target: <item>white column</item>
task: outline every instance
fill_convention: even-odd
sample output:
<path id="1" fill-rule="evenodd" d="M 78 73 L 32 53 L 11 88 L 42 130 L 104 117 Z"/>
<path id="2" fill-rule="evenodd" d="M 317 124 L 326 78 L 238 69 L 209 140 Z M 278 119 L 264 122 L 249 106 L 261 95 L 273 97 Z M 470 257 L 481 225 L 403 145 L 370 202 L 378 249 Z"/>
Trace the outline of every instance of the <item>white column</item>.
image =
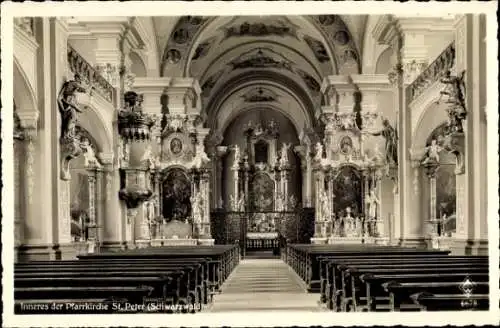
<path id="1" fill-rule="evenodd" d="M 486 100 L 484 90 L 486 81 L 485 70 L 480 68 L 485 60 L 482 51 L 485 47 L 482 43 L 484 36 L 480 26 L 482 18 L 478 15 L 467 14 L 460 17 L 456 20 L 456 74 L 460 74 L 465 69 L 466 95 L 466 108 L 468 114 L 464 124 L 465 141 L 464 164 L 464 171 L 456 171 L 457 175 L 456 185 L 457 189 L 457 226 L 455 251 L 459 253 L 468 252 L 476 253 L 480 252 L 484 253 L 487 249 L 487 224 L 486 203 L 487 177 L 484 168 L 486 164 L 486 120 L 481 110 L 485 105 Z"/>

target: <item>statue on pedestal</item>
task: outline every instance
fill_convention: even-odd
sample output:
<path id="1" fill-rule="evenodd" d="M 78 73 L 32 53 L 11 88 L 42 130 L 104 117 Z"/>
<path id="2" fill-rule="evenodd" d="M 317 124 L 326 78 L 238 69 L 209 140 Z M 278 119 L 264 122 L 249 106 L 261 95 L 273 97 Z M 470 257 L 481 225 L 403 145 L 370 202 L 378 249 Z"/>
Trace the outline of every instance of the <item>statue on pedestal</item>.
<path id="1" fill-rule="evenodd" d="M 355 224 L 354 219 L 351 215 L 351 208 L 349 207 L 347 207 L 345 211 L 346 211 L 346 214 L 344 218 L 343 217 L 344 224 L 344 228 L 346 236 L 351 237 L 354 235 L 355 229 Z"/>
<path id="2" fill-rule="evenodd" d="M 234 149 L 234 157 L 233 168 L 237 168 L 239 165 L 241 158 L 240 149 L 238 145 L 236 145 L 232 148 Z"/>
<path id="3" fill-rule="evenodd" d="M 319 142 L 318 141 L 315 147 L 316 153 L 313 160 L 320 161 L 323 159 L 323 145 Z"/>
<path id="4" fill-rule="evenodd" d="M 288 165 L 288 149 L 290 148 L 291 144 L 289 143 L 283 143 L 281 150 L 280 159 L 280 163 L 283 167 L 284 166 Z"/>
<path id="5" fill-rule="evenodd" d="M 373 133 L 367 132 L 362 133 L 367 133 L 374 136 L 380 136 L 384 137 L 385 141 L 385 145 L 386 159 L 388 164 L 391 163 L 397 165 L 398 163 L 398 159 L 397 132 L 391 125 L 388 119 L 383 119 L 383 128 L 381 131 Z"/>
<path id="6" fill-rule="evenodd" d="M 439 163 L 439 152 L 443 150 L 443 148 L 438 144 L 436 139 L 431 140 L 431 145 L 430 145 L 425 148 L 426 152 L 426 156 L 422 164 L 426 164 L 430 162 L 434 162 Z"/>
<path id="7" fill-rule="evenodd" d="M 80 75 L 75 74 L 73 80 L 70 80 L 64 83 L 57 98 L 59 110 L 61 117 L 61 140 L 66 139 L 74 139 L 76 136 L 75 131 L 78 113 L 83 112 L 78 106 L 76 99 L 76 93 L 86 93 L 86 89 L 82 87 Z"/>
<path id="8" fill-rule="evenodd" d="M 321 217 L 321 221 L 326 221 L 329 219 L 330 213 L 330 208 L 329 199 L 327 194 L 326 191 L 322 191 L 321 195 L 320 196 Z"/>
<path id="9" fill-rule="evenodd" d="M 193 223 L 196 224 L 201 224 L 203 221 L 203 201 L 201 193 L 198 193 L 191 197 L 192 209 Z"/>
<path id="10" fill-rule="evenodd" d="M 377 218 L 377 212 L 378 206 L 380 202 L 376 196 L 375 192 L 376 191 L 372 188 L 366 200 L 366 202 L 368 209 L 368 219 L 371 220 L 376 220 Z"/>

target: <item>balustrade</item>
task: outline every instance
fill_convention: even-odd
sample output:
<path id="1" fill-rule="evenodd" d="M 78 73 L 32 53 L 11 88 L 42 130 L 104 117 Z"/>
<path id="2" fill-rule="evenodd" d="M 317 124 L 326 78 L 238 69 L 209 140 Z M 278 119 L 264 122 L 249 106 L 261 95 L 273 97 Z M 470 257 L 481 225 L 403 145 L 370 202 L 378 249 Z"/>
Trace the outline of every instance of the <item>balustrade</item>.
<path id="1" fill-rule="evenodd" d="M 70 69 L 72 73 L 79 75 L 84 83 L 90 86 L 91 89 L 94 90 L 108 101 L 113 103 L 114 90 L 113 86 L 90 64 L 74 49 L 68 45 L 68 64 Z"/>
<path id="2" fill-rule="evenodd" d="M 408 103 L 410 103 L 423 93 L 428 87 L 443 77 L 445 73 L 449 70 L 451 70 L 454 65 L 455 59 L 455 43 L 453 41 L 420 75 L 406 88 L 406 98 Z"/>

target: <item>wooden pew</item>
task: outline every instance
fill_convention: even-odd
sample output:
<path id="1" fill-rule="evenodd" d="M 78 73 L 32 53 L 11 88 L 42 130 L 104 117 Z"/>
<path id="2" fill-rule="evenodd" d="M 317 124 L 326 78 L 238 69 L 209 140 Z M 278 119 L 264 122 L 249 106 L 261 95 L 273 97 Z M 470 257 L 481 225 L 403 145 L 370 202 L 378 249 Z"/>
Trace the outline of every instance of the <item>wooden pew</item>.
<path id="1" fill-rule="evenodd" d="M 411 296 L 411 299 L 425 311 L 446 311 L 469 310 L 489 310 L 489 294 L 481 294 L 463 295 L 457 294 L 434 294 L 427 292 L 421 292 Z"/>
<path id="2" fill-rule="evenodd" d="M 449 254 L 449 251 L 424 250 L 412 248 L 405 248 L 393 246 L 363 245 L 300 245 L 294 244 L 289 246 L 288 250 L 289 258 L 292 267 L 308 286 L 309 292 L 320 292 L 321 287 L 320 270 L 320 257 L 329 256 L 345 256 L 356 255 L 362 253 L 366 255 L 378 254 L 382 253 L 389 254 L 395 253 L 396 254 L 440 254 L 444 255 Z"/>
<path id="3" fill-rule="evenodd" d="M 384 290 L 390 294 L 390 311 L 399 311 L 402 304 L 411 299 L 411 295 L 424 292 L 435 294 L 458 295 L 464 295 L 462 288 L 464 280 L 445 281 L 440 277 L 436 277 L 441 281 L 437 282 L 434 281 L 430 282 L 422 281 L 402 282 L 392 281 L 383 283 Z M 474 282 L 474 288 L 473 290 L 475 294 L 489 294 L 489 285 L 488 281 L 483 281 L 481 282 Z"/>
<path id="4" fill-rule="evenodd" d="M 362 298 L 368 302 L 364 308 L 370 309 L 372 305 L 370 303 L 373 299 L 372 295 L 377 295 L 377 293 L 371 289 L 378 286 L 366 285 L 362 287 L 363 282 L 359 279 L 361 275 L 365 273 L 380 274 L 414 274 L 421 273 L 428 274 L 430 280 L 434 276 L 450 273 L 461 273 L 465 274 L 474 273 L 488 273 L 488 265 L 481 266 L 477 264 L 468 267 L 466 263 L 461 263 L 456 265 L 441 264 L 421 265 L 417 266 L 413 265 L 399 265 L 395 267 L 391 265 L 387 266 L 373 265 L 372 266 L 340 267 L 341 271 L 342 287 L 342 302 L 344 311 L 346 311 L 348 305 L 352 305 L 352 310 L 356 312 Z"/>
<path id="5" fill-rule="evenodd" d="M 118 287 L 122 287 L 122 293 L 126 294 L 127 289 L 132 292 L 132 288 L 144 283 L 144 279 L 151 279 L 148 283 L 152 284 L 154 290 L 162 290 L 161 296 L 165 295 L 165 288 L 179 292 L 184 285 L 189 292 L 209 283 L 219 286 L 239 262 L 239 248 L 233 245 L 218 247 L 165 247 L 152 249 L 100 254 L 93 254 L 89 256 L 83 256 L 77 261 L 56 261 L 44 263 L 39 262 L 16 265 L 15 273 L 18 288 L 31 288 L 31 293 L 37 293 L 37 289 L 44 286 L 36 286 L 35 277 L 42 275 L 38 282 L 43 281 L 51 287 L 47 281 L 56 281 L 58 287 L 63 281 L 67 290 L 73 289 L 77 292 L 83 283 L 90 284 L 96 291 L 111 284 L 116 285 L 119 280 Z M 178 269 L 183 273 L 183 277 L 189 274 L 193 266 L 200 268 L 201 273 L 192 276 L 185 281 L 178 282 L 176 286 L 168 285 L 165 280 L 159 289 L 154 279 L 167 279 L 172 281 L 173 270 Z M 191 297 L 195 302 L 208 301 L 206 294 L 200 292 Z M 59 298 L 64 297 L 64 288 L 52 288 L 52 293 Z M 19 284 L 34 285 L 29 287 L 19 287 Z M 30 290 L 19 289 L 25 293 Z M 81 300 L 73 299 L 77 303 Z"/>
<path id="6" fill-rule="evenodd" d="M 352 265 L 353 266 L 374 263 L 378 263 L 382 262 L 386 264 L 390 264 L 396 266 L 400 264 L 420 264 L 443 263 L 453 263 L 459 261 L 470 261 L 478 263 L 485 260 L 480 258 L 474 259 L 469 259 L 466 257 L 431 256 L 427 257 L 419 254 L 415 255 L 407 254 L 403 255 L 393 254 L 395 255 L 386 254 L 364 257 L 364 255 L 345 257 L 340 257 L 335 260 L 328 260 L 324 273 L 325 277 L 323 298 L 327 301 L 327 308 L 336 310 L 335 305 L 336 297 L 341 295 L 335 292 L 341 287 L 341 277 L 339 271 L 338 266 Z"/>

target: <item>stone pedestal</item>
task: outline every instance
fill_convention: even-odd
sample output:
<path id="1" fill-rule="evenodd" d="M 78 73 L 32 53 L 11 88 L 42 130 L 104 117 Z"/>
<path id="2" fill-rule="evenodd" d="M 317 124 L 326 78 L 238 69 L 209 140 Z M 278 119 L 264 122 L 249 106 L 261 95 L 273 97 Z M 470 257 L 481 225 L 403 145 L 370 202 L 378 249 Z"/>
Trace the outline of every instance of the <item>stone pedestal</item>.
<path id="1" fill-rule="evenodd" d="M 361 237 L 343 237 L 333 236 L 329 238 L 328 239 L 328 244 L 360 244 L 360 246 L 363 242 L 363 238 Z"/>

